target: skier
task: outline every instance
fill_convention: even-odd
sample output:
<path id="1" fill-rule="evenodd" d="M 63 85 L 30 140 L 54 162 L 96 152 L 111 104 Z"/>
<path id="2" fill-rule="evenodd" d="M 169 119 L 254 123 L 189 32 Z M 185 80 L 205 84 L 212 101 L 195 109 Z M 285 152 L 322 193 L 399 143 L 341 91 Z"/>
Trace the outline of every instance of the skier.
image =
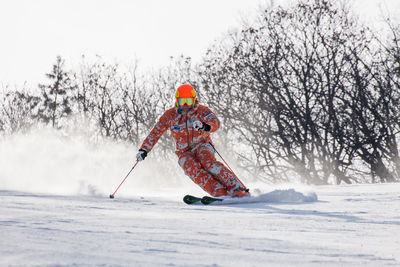
<path id="1" fill-rule="evenodd" d="M 161 136 L 169 129 L 176 142 L 176 150 L 175 152 L 179 159 L 178 163 L 183 169 L 186 175 L 188 176 L 205 191 L 212 196 L 216 197 L 221 196 L 244 197 L 249 195 L 248 191 L 244 186 L 228 168 L 220 162 L 216 160 L 214 147 L 211 143 L 210 133 L 217 131 L 220 125 L 219 121 L 215 114 L 207 107 L 198 103 L 196 93 L 193 87 L 187 84 L 183 84 L 177 88 L 175 96 L 175 107 L 167 110 L 161 117 L 142 144 L 136 156 L 138 161 L 144 160 Z"/>

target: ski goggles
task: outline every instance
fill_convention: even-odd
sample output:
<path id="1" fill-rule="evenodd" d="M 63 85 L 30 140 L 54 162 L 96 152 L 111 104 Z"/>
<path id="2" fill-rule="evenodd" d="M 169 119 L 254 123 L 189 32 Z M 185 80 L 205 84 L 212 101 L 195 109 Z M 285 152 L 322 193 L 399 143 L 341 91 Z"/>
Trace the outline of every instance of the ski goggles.
<path id="1" fill-rule="evenodd" d="M 178 98 L 177 101 L 180 106 L 182 106 L 186 104 L 189 106 L 193 105 L 194 99 L 192 98 Z"/>

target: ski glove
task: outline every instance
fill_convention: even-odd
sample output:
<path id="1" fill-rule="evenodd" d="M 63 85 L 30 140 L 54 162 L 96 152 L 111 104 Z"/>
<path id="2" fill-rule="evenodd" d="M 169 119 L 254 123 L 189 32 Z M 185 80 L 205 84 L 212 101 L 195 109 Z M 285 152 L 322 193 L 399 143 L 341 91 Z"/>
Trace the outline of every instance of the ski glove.
<path id="1" fill-rule="evenodd" d="M 194 121 L 193 124 L 194 129 L 198 131 L 209 131 L 211 130 L 211 126 L 203 122 L 196 120 L 198 121 Z"/>
<path id="2" fill-rule="evenodd" d="M 139 151 L 136 156 L 137 160 L 138 162 L 139 160 L 139 162 L 144 160 L 145 159 L 147 155 L 147 151 L 141 148 L 140 150 L 139 148 Z"/>

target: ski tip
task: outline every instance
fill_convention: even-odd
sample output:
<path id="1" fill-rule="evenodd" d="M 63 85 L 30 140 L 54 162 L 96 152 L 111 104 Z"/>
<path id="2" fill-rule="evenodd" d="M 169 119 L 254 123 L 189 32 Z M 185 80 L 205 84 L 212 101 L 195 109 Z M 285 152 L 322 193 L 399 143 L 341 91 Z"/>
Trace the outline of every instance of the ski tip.
<path id="1" fill-rule="evenodd" d="M 201 198 L 196 197 L 191 195 L 187 195 L 183 197 L 183 201 L 187 204 L 193 204 L 197 203 L 201 201 Z"/>

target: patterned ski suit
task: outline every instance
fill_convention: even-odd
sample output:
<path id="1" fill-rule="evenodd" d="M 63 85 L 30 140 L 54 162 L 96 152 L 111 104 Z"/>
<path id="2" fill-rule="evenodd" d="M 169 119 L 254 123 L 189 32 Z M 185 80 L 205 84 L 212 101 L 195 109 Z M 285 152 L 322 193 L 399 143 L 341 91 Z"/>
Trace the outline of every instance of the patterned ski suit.
<path id="1" fill-rule="evenodd" d="M 183 169 L 187 176 L 212 196 L 216 196 L 217 192 L 224 188 L 229 192 L 241 186 L 241 184 L 232 172 L 224 165 L 220 162 L 216 160 L 214 148 L 210 143 L 211 142 L 210 133 L 215 131 L 220 127 L 220 122 L 213 112 L 207 107 L 197 103 L 194 108 L 186 113 L 179 114 L 177 108 L 172 108 L 166 111 L 161 117 L 141 146 L 141 148 L 149 152 L 154 146 L 162 135 L 169 129 L 176 142 L 176 150 L 175 152 L 179 159 L 178 163 Z M 192 123 L 197 120 L 212 126 L 209 132 L 195 130 Z"/>

